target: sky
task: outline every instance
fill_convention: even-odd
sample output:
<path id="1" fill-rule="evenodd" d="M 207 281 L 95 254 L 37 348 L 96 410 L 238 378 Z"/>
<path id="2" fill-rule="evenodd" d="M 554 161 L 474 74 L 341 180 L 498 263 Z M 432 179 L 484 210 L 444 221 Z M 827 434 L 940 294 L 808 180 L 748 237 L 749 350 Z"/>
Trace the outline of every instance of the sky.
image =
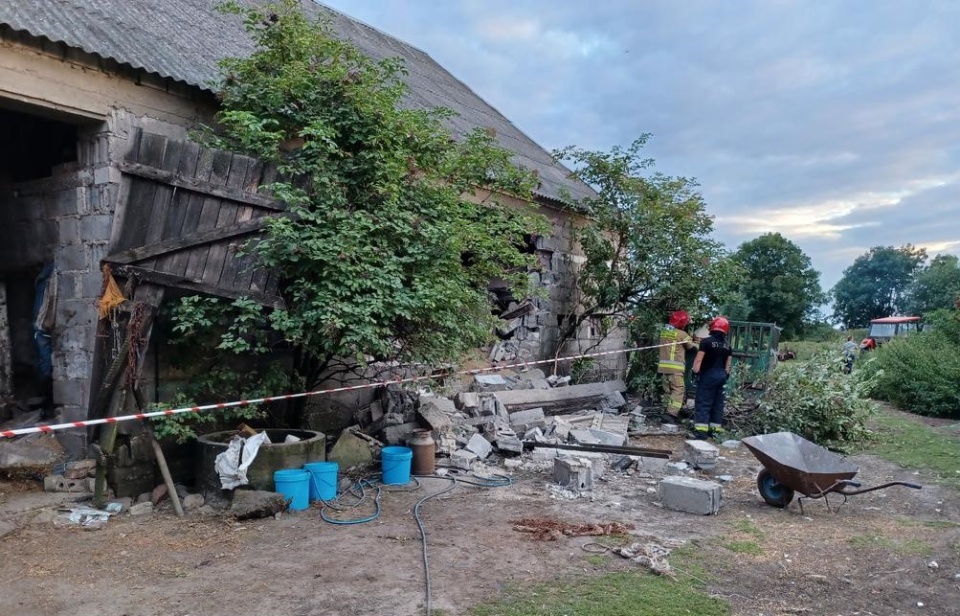
<path id="1" fill-rule="evenodd" d="M 737 0 L 603 0 L 598 2 L 530 0 L 322 0 L 326 4 L 424 50 L 547 150 L 572 145 L 597 151 L 628 144 L 645 132 L 653 135 L 645 150 L 664 174 L 696 178 L 715 223 L 715 236 L 731 249 L 763 233 L 776 230 L 797 244 L 811 259 L 825 290 L 832 287 L 855 258 L 874 246 L 913 244 L 934 253 L 960 253 L 960 3 L 953 0 Z"/>

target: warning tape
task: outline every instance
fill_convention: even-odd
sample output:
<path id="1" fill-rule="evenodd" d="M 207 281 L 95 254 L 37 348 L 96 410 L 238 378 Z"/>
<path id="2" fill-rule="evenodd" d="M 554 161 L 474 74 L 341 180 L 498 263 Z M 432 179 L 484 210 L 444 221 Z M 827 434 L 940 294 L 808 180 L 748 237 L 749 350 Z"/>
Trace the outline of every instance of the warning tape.
<path id="1" fill-rule="evenodd" d="M 676 345 L 681 342 L 671 342 L 662 344 L 578 355 L 546 360 L 529 361 L 490 367 L 386 380 L 350 386 L 281 395 L 245 400 L 154 411 L 129 415 L 37 426 L 0 431 L 0 437 L 10 438 L 27 434 L 44 433 L 138 420 L 239 407 L 244 407 L 252 405 L 373 388 L 395 384 L 400 384 L 458 375 L 471 375 L 520 367 L 525 367 L 571 360 L 612 355 Z"/>

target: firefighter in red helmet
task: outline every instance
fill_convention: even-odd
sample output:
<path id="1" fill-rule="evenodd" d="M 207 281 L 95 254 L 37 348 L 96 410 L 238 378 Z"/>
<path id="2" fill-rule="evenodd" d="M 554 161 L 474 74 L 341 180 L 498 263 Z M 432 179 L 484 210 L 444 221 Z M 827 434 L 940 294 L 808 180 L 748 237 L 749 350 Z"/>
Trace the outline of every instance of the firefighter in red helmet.
<path id="1" fill-rule="evenodd" d="M 691 371 L 699 376 L 694 409 L 694 432 L 696 437 L 703 439 L 713 435 L 721 435 L 723 431 L 724 387 L 730 375 L 732 356 L 732 349 L 727 339 L 730 329 L 729 321 L 723 315 L 712 320 L 709 326 L 710 335 L 702 340 Z"/>
<path id="2" fill-rule="evenodd" d="M 679 310 L 673 312 L 670 316 L 669 323 L 663 326 L 660 333 L 660 345 L 659 352 L 658 373 L 665 375 L 664 388 L 667 399 L 666 404 L 667 413 L 666 421 L 677 424 L 680 411 L 683 405 L 685 396 L 685 387 L 684 376 L 686 367 L 685 358 L 685 349 L 693 349 L 697 347 L 692 339 L 684 330 L 689 323 L 689 314 L 685 311 Z"/>

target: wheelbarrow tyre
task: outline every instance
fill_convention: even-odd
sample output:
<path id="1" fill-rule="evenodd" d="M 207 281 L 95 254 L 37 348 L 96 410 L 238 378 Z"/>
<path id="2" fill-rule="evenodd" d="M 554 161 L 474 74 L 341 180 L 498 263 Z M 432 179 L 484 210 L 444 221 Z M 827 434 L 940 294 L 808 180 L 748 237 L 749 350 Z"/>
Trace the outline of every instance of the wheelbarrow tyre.
<path id="1" fill-rule="evenodd" d="M 764 501 L 769 505 L 779 508 L 785 508 L 793 499 L 795 495 L 794 490 L 790 489 L 779 482 L 768 469 L 764 468 L 758 473 L 757 480 L 757 487 L 760 494 Z"/>

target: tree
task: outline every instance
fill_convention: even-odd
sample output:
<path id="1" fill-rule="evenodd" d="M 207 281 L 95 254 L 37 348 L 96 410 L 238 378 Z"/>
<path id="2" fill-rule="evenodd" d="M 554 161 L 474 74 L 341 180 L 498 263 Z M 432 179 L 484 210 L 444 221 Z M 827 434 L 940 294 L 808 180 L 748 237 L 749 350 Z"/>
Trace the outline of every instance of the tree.
<path id="1" fill-rule="evenodd" d="M 479 129 L 456 142 L 442 122 L 452 114 L 444 109 L 416 110 L 402 104 L 407 91 L 401 59 L 372 60 L 350 44 L 333 36 L 327 23 L 315 23 L 303 15 L 296 0 L 282 0 L 253 8 L 225 7 L 242 15 L 256 49 L 249 57 L 223 60 L 216 129 L 206 130 L 208 144 L 245 153 L 277 166 L 280 180 L 266 188 L 287 206 L 288 214 L 269 221 L 264 235 L 244 249 L 257 255 L 258 265 L 280 274 L 286 307 L 274 310 L 235 304 L 233 308 L 246 318 L 242 324 L 268 328 L 277 334 L 270 339 L 294 351 L 296 370 L 307 387 L 313 387 L 335 367 L 365 367 L 376 361 L 437 365 L 456 361 L 468 350 L 481 346 L 493 335 L 493 320 L 487 286 L 493 277 L 510 281 L 519 296 L 528 292 L 528 268 L 537 266 L 535 257 L 520 250 L 527 237 L 547 232 L 547 223 L 534 209 L 471 197 L 479 186 L 529 202 L 534 184 L 534 177 L 511 163 L 511 154 L 495 145 L 493 136 Z M 206 302 L 194 302 L 179 317 L 182 332 L 211 327 L 220 330 L 220 347 L 239 352 L 269 351 L 250 342 L 250 327 L 237 326 L 236 317 L 221 319 Z"/>
<path id="2" fill-rule="evenodd" d="M 746 320 L 777 323 L 782 328 L 784 337 L 797 337 L 803 332 L 804 323 L 815 320 L 818 308 L 826 299 L 819 282 L 820 274 L 813 268 L 809 257 L 794 243 L 778 233 L 767 233 L 753 240 L 743 243 L 731 257 L 746 273 L 740 285 L 740 292 L 746 300 L 748 308 Z"/>
<path id="3" fill-rule="evenodd" d="M 899 248 L 878 246 L 859 256 L 850 267 L 845 269 L 840 280 L 831 291 L 834 305 L 834 319 L 848 328 L 867 327 L 871 319 L 895 315 L 906 310 L 910 285 L 927 257 L 925 250 L 908 244 Z"/>
<path id="4" fill-rule="evenodd" d="M 615 147 L 609 152 L 590 151 L 569 147 L 554 153 L 558 159 L 572 163 L 574 176 L 596 189 L 597 196 L 580 200 L 578 205 L 592 221 L 576 234 L 586 259 L 578 273 L 579 308 L 574 319 L 570 319 L 560 333 L 560 344 L 574 336 L 580 324 L 590 318 L 620 324 L 646 314 L 657 323 L 663 322 L 667 310 L 685 309 L 696 315 L 722 304 L 735 276 L 721 244 L 710 238 L 714 222 L 705 210 L 705 203 L 694 180 L 649 172 L 654 161 L 642 157 L 641 152 L 650 135 L 643 135 L 626 148 Z"/>
<path id="5" fill-rule="evenodd" d="M 918 272 L 908 290 L 908 312 L 917 315 L 922 315 L 938 309 L 948 309 L 952 308 L 960 295 L 960 259 L 954 255 L 945 254 L 936 256 L 927 267 Z"/>

